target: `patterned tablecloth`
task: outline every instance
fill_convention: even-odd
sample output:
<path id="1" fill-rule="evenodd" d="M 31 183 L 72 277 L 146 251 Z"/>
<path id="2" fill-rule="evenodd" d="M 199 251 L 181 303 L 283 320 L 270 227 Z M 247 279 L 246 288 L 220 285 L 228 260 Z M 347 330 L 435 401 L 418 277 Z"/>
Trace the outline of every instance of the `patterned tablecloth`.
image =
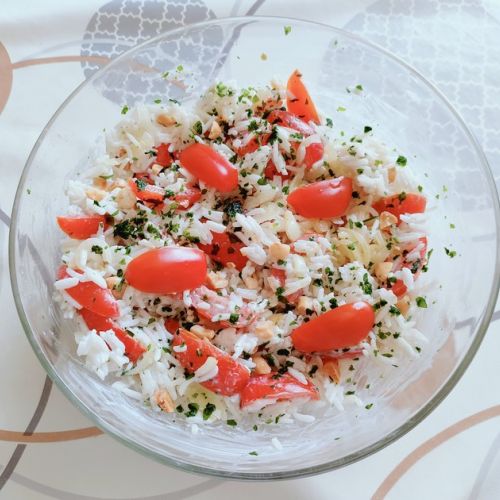
<path id="1" fill-rule="evenodd" d="M 480 350 L 465 376 L 438 409 L 407 435 L 375 455 L 346 468 L 311 478 L 267 484 L 239 483 L 187 474 L 158 464 L 132 452 L 98 430 L 67 401 L 46 376 L 26 340 L 14 306 L 8 272 L 7 234 L 15 188 L 27 157 L 40 131 L 66 95 L 95 70 L 88 57 L 110 58 L 138 42 L 169 28 L 210 18 L 238 15 L 283 15 L 328 23 L 354 31 L 397 53 L 436 83 L 459 109 L 483 145 L 498 182 L 500 178 L 500 2 L 475 0 L 351 0 L 347 1 L 299 0 L 118 0 L 93 0 L 66 2 L 59 0 L 2 0 L 0 11 L 0 216 L 0 307 L 3 327 L 0 354 L 0 497 L 8 499 L 208 499 L 237 497 L 241 500 L 258 498 L 291 499 L 401 499 L 500 499 L 500 398 L 497 390 L 499 339 L 500 307 Z"/>

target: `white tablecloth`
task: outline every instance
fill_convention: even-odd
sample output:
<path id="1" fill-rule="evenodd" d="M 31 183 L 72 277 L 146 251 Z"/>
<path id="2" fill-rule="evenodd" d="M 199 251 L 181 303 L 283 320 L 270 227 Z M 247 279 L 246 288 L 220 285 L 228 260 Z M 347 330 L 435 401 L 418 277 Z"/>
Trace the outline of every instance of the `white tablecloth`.
<path id="1" fill-rule="evenodd" d="M 103 435 L 52 386 L 30 348 L 16 314 L 8 274 L 7 231 L 16 184 L 27 157 L 40 131 L 61 102 L 91 72 L 81 61 L 81 39 L 104 40 L 104 44 L 92 46 L 96 54 L 113 56 L 118 38 L 122 49 L 167 28 L 207 18 L 249 14 L 283 15 L 328 23 L 354 31 L 396 52 L 439 85 L 463 115 L 483 145 L 498 181 L 500 172 L 500 2 L 473 0 L 354 0 L 346 1 L 239 0 L 232 2 L 220 0 L 114 0 L 110 1 L 2 0 L 0 10 L 0 232 L 0 306 L 2 322 L 0 357 L 0 497 L 13 500 L 46 499 L 213 499 L 220 498 L 329 499 L 431 499 L 500 498 L 500 398 L 497 388 L 500 345 L 499 325 L 493 322 L 481 349 L 463 379 L 435 412 L 403 438 L 371 457 L 343 469 L 311 478 L 267 484 L 239 483 L 191 475 L 152 462 Z"/>

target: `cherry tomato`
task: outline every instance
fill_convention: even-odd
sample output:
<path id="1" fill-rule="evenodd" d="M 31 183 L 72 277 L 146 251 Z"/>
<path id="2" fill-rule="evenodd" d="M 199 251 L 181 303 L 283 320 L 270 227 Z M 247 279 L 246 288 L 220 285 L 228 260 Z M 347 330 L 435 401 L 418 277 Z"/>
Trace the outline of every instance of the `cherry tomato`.
<path id="1" fill-rule="evenodd" d="M 312 382 L 308 380 L 305 385 L 287 373 L 282 375 L 269 373 L 262 375 L 252 375 L 240 395 L 240 404 L 242 408 L 250 405 L 258 401 L 262 401 L 264 405 L 269 404 L 273 404 L 278 401 L 290 400 L 298 398 L 302 398 L 319 399 L 318 391 Z"/>
<path id="2" fill-rule="evenodd" d="M 184 191 L 177 193 L 174 197 L 174 201 L 179 205 L 177 210 L 185 210 L 189 208 L 200 199 L 202 195 L 201 190 L 196 187 L 190 185 L 186 185 Z"/>
<path id="3" fill-rule="evenodd" d="M 180 326 L 180 322 L 177 320 L 173 318 L 167 318 L 165 321 L 165 327 L 167 331 L 173 334 L 178 330 Z"/>
<path id="4" fill-rule="evenodd" d="M 326 218 L 339 217 L 345 213 L 351 200 L 352 192 L 352 180 L 347 177 L 340 177 L 338 178 L 315 182 L 296 189 L 288 195 L 288 202 L 297 214 L 301 215 L 307 218 Z"/>
<path id="5" fill-rule="evenodd" d="M 194 248 L 170 246 L 149 250 L 133 259 L 128 265 L 125 272 L 125 278 L 131 286 L 143 292 L 163 295 L 180 292 L 198 287 L 205 281 L 207 273 L 206 256 L 199 250 Z"/>
<path id="6" fill-rule="evenodd" d="M 287 110 L 306 122 L 312 121 L 317 124 L 320 124 L 319 117 L 315 106 L 301 78 L 302 74 L 297 70 L 295 70 L 288 79 L 287 86 L 287 93 L 289 94 L 287 98 Z"/>
<path id="7" fill-rule="evenodd" d="M 280 287 L 284 287 L 286 280 L 286 271 L 283 269 L 275 268 L 271 268 L 271 276 L 277 279 L 280 284 Z M 295 304 L 298 300 L 303 294 L 303 289 L 301 289 L 289 295 L 285 295 L 286 300 L 291 304 Z"/>
<path id="8" fill-rule="evenodd" d="M 240 393 L 247 383 L 249 379 L 249 373 L 247 369 L 241 365 L 228 354 L 213 345 L 205 339 L 201 339 L 189 332 L 181 328 L 174 337 L 172 342 L 172 346 L 180 346 L 184 344 L 187 349 L 183 352 L 177 352 L 173 349 L 173 354 L 180 363 L 189 373 L 193 373 L 205 363 L 208 357 L 212 357 L 217 360 L 218 372 L 215 377 L 200 384 L 207 389 L 224 396 L 230 396 Z"/>
<path id="9" fill-rule="evenodd" d="M 383 198 L 373 204 L 373 208 L 380 213 L 386 211 L 397 217 L 399 222 L 401 214 L 421 213 L 425 212 L 426 206 L 426 198 L 422 195 L 411 193 L 401 193 L 401 194 Z"/>
<path id="10" fill-rule="evenodd" d="M 100 224 L 106 227 L 106 220 L 104 216 L 100 215 L 81 215 L 77 216 L 58 216 L 57 221 L 60 229 L 73 239 L 84 240 L 92 236 L 97 233 Z"/>
<path id="11" fill-rule="evenodd" d="M 268 115 L 267 119 L 269 123 L 274 124 L 293 129 L 301 134 L 306 137 L 314 133 L 314 129 L 309 125 L 295 115 L 287 111 L 279 110 L 274 110 Z"/>
<path id="12" fill-rule="evenodd" d="M 151 202 L 162 202 L 165 197 L 165 190 L 158 186 L 146 183 L 143 179 L 129 179 L 129 185 L 132 191 L 136 197 L 140 200 Z"/>
<path id="13" fill-rule="evenodd" d="M 89 329 L 94 329 L 99 332 L 111 330 L 115 333 L 115 336 L 125 345 L 125 353 L 130 360 L 135 363 L 146 350 L 146 348 L 114 323 L 111 319 L 100 316 L 87 309 L 81 309 L 79 312 Z"/>
<path id="14" fill-rule="evenodd" d="M 253 136 L 245 145 L 240 147 L 235 150 L 239 156 L 243 156 L 249 153 L 256 151 L 260 147 L 267 144 L 270 136 L 270 134 L 263 134 L 259 136 Z"/>
<path id="15" fill-rule="evenodd" d="M 118 304 L 109 289 L 102 288 L 93 282 L 89 281 L 87 282 L 80 282 L 75 286 L 65 290 L 75 301 L 83 307 L 96 314 L 102 316 L 109 318 L 116 318 L 120 316 Z M 67 278 L 69 275 L 66 270 L 66 266 L 61 266 L 58 272 L 58 279 Z"/>
<path id="16" fill-rule="evenodd" d="M 313 143 L 306 147 L 304 160 L 304 164 L 307 169 L 311 168 L 315 163 L 323 158 L 324 152 L 324 147 L 322 143 Z"/>
<path id="17" fill-rule="evenodd" d="M 196 143 L 190 145 L 180 152 L 180 162 L 186 170 L 209 186 L 214 188 L 221 192 L 229 192 L 237 188 L 238 184 L 238 170 L 224 157 L 205 144 Z"/>
<path id="18" fill-rule="evenodd" d="M 280 177 L 284 180 L 288 179 L 290 175 L 290 171 L 285 174 L 282 174 L 284 173 L 278 171 L 272 159 L 271 158 L 268 162 L 264 171 L 264 174 L 266 178 L 272 180 L 275 176 L 279 176 Z"/>
<path id="19" fill-rule="evenodd" d="M 213 260 L 225 266 L 231 263 L 240 271 L 244 268 L 248 260 L 248 258 L 241 253 L 241 249 L 246 246 L 242 242 L 235 237 L 231 240 L 231 235 L 226 232 L 222 233 L 218 233 L 212 232 L 212 243 L 208 244 L 198 244 L 199 248 L 205 252 Z"/>
<path id="20" fill-rule="evenodd" d="M 341 349 L 357 345 L 366 338 L 373 326 L 375 317 L 372 305 L 361 301 L 343 305 L 322 314 L 293 330 L 291 336 L 296 349 L 303 352 L 320 352 L 335 349 Z"/>
<path id="21" fill-rule="evenodd" d="M 232 310 L 230 306 L 228 297 L 219 295 L 205 286 L 202 286 L 194 290 L 190 294 L 193 306 L 196 310 L 199 316 L 211 321 L 214 316 L 221 314 L 234 314 L 233 319 L 214 322 L 221 327 L 233 327 L 237 329 L 241 329 L 247 327 L 255 318 L 255 314 L 246 303 L 237 310 Z"/>
<path id="22" fill-rule="evenodd" d="M 154 163 L 156 163 L 164 167 L 168 167 L 169 166 L 173 163 L 173 159 L 171 154 L 168 150 L 168 149 L 170 145 L 164 143 L 159 145 L 156 149 L 157 153 Z"/>

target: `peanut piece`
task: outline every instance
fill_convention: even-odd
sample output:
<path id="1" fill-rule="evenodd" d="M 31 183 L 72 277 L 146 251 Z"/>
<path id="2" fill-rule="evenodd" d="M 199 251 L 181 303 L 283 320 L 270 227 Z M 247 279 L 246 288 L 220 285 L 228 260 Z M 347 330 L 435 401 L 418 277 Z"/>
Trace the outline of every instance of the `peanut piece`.
<path id="1" fill-rule="evenodd" d="M 255 330 L 255 334 L 260 340 L 267 341 L 272 339 L 274 335 L 274 325 L 272 322 L 267 320 L 263 322 L 256 326 Z"/>
<path id="2" fill-rule="evenodd" d="M 410 305 L 410 300 L 408 295 L 404 295 L 397 303 L 396 306 L 400 311 L 403 316 L 406 316 L 408 312 Z"/>
<path id="3" fill-rule="evenodd" d="M 220 274 L 212 271 L 208 273 L 208 281 L 211 287 L 217 289 L 222 289 L 227 287 L 228 285 L 228 280 L 220 275 Z"/>
<path id="4" fill-rule="evenodd" d="M 247 288 L 250 289 L 254 289 L 254 290 L 258 288 L 258 281 L 253 276 L 249 276 L 244 278 L 244 282 Z"/>
<path id="5" fill-rule="evenodd" d="M 101 189 L 99 189 L 94 187 L 90 187 L 86 189 L 86 193 L 87 197 L 91 199 L 96 201 L 100 201 L 105 197 L 107 193 Z"/>
<path id="6" fill-rule="evenodd" d="M 283 260 L 287 258 L 290 252 L 290 246 L 286 244 L 280 243 L 272 243 L 269 248 L 269 254 L 273 259 L 278 260 Z"/>
<path id="7" fill-rule="evenodd" d="M 380 218 L 380 228 L 383 230 L 388 228 L 396 224 L 398 220 L 396 216 L 390 213 L 390 212 L 385 211 L 380 214 L 379 220 Z"/>
<path id="8" fill-rule="evenodd" d="M 222 132 L 222 130 L 218 122 L 214 121 L 212 124 L 208 137 L 210 140 L 214 140 L 221 136 Z"/>
<path id="9" fill-rule="evenodd" d="M 393 263 L 391 262 L 380 262 L 375 265 L 374 270 L 375 275 L 379 281 L 383 282 L 387 280 L 388 276 L 388 274 L 392 271 Z"/>
<path id="10" fill-rule="evenodd" d="M 158 164 L 154 163 L 151 167 L 151 171 L 153 174 L 154 175 L 159 175 L 159 174 L 163 169 L 164 167 Z"/>
<path id="11" fill-rule="evenodd" d="M 200 325 L 195 325 L 191 327 L 190 331 L 198 337 L 202 339 L 206 339 L 210 340 L 214 338 L 215 334 L 215 331 L 211 329 L 206 328 Z"/>
<path id="12" fill-rule="evenodd" d="M 117 204 L 120 209 L 130 209 L 134 207 L 136 202 L 136 198 L 134 194 L 130 188 L 126 186 L 117 194 L 116 199 Z"/>
<path id="13" fill-rule="evenodd" d="M 389 183 L 393 183 L 395 181 L 397 174 L 396 168 L 394 167 L 392 167 L 388 169 L 388 179 Z"/>
<path id="14" fill-rule="evenodd" d="M 164 412 L 171 413 L 174 411 L 174 403 L 171 397 L 166 390 L 162 389 L 161 390 L 157 390 L 154 396 L 157 404 Z"/>
<path id="15" fill-rule="evenodd" d="M 305 315 L 307 310 L 312 310 L 313 308 L 313 301 L 310 297 L 304 296 L 299 297 L 299 298 L 296 310 L 299 315 Z"/>
<path id="16" fill-rule="evenodd" d="M 93 180 L 93 184 L 96 188 L 105 190 L 107 186 L 107 180 L 101 177 L 95 177 Z"/>
<path id="17" fill-rule="evenodd" d="M 122 299 L 125 289 L 125 285 L 122 284 L 121 288 L 119 289 L 117 288 L 121 281 L 121 279 L 115 276 L 111 277 L 109 277 L 105 279 L 106 282 L 108 287 L 111 291 L 114 297 L 118 299 Z"/>
<path id="18" fill-rule="evenodd" d="M 267 374 L 271 372 L 271 368 L 269 365 L 262 356 L 258 355 L 253 355 L 252 359 L 255 364 L 255 368 L 254 369 L 255 373 L 260 374 Z"/>
<path id="19" fill-rule="evenodd" d="M 165 114 L 159 114 L 156 118 L 156 122 L 161 125 L 167 127 L 171 126 L 176 124 L 176 120 L 173 118 Z"/>

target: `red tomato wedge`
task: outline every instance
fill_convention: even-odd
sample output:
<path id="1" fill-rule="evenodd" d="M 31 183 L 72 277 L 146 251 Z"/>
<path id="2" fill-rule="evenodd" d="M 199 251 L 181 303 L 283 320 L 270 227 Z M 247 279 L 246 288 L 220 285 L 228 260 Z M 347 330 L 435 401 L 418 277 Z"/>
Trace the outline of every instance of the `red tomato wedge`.
<path id="1" fill-rule="evenodd" d="M 76 302 L 86 309 L 97 315 L 109 318 L 115 318 L 119 317 L 119 308 L 117 302 L 109 289 L 102 288 L 93 282 L 89 281 L 79 283 L 73 287 L 65 289 L 65 292 L 69 294 Z M 66 278 L 70 277 L 66 270 L 66 266 L 61 266 L 58 272 L 58 279 Z"/>
<path id="2" fill-rule="evenodd" d="M 357 345 L 366 338 L 373 326 L 375 317 L 372 306 L 366 302 L 360 301 L 341 306 L 324 313 L 293 330 L 291 336 L 296 349 L 303 352 L 322 352 L 334 349 L 341 349 Z"/>
<path id="3" fill-rule="evenodd" d="M 228 160 L 208 146 L 200 143 L 196 143 L 190 145 L 180 152 L 179 158 L 183 167 L 210 187 L 214 188 L 223 193 L 230 192 L 238 187 L 238 171 Z"/>
<path id="4" fill-rule="evenodd" d="M 218 233 L 212 232 L 212 243 L 208 244 L 198 244 L 198 247 L 206 253 L 213 260 L 225 266 L 231 263 L 240 271 L 244 268 L 248 260 L 248 258 L 241 253 L 241 249 L 245 246 L 241 241 L 234 237 L 234 241 L 231 240 L 231 236 L 226 232 L 222 233 Z"/>
<path id="5" fill-rule="evenodd" d="M 236 151 L 239 156 L 243 156 L 249 153 L 256 151 L 260 147 L 267 144 L 270 134 L 263 134 L 260 136 L 254 136 L 243 146 L 239 147 Z"/>
<path id="6" fill-rule="evenodd" d="M 168 150 L 168 149 L 170 145 L 168 144 L 162 143 L 164 144 L 161 144 L 156 148 L 157 154 L 154 162 L 164 167 L 168 167 L 169 166 L 173 163 L 173 159 L 171 154 Z"/>
<path id="7" fill-rule="evenodd" d="M 308 169 L 312 167 L 315 163 L 323 158 L 324 152 L 324 147 L 322 143 L 313 143 L 306 147 L 304 160 L 304 164 Z"/>
<path id="8" fill-rule="evenodd" d="M 180 363 L 188 372 L 193 373 L 205 363 L 208 357 L 212 357 L 217 360 L 218 372 L 215 377 L 207 381 L 201 383 L 202 386 L 218 394 L 225 396 L 230 396 L 240 393 L 247 383 L 249 379 L 249 371 L 243 366 L 233 359 L 230 355 L 219 349 L 206 340 L 202 340 L 193 334 L 181 328 L 178 333 L 174 336 L 172 343 L 172 347 L 185 345 L 187 349 L 183 352 L 177 352 L 173 349 L 173 354 Z"/>
<path id="9" fill-rule="evenodd" d="M 386 211 L 397 217 L 399 222 L 401 214 L 421 213 L 425 212 L 426 206 L 426 198 L 422 195 L 411 193 L 401 193 L 401 194 L 388 197 L 381 199 L 373 204 L 373 208 L 380 213 Z"/>
<path id="10" fill-rule="evenodd" d="M 221 314 L 229 314 L 233 313 L 235 315 L 233 321 L 228 320 L 218 321 L 214 322 L 223 327 L 233 327 L 237 329 L 241 329 L 247 327 L 255 319 L 255 315 L 248 305 L 244 304 L 241 308 L 235 311 L 231 310 L 228 297 L 219 295 L 205 286 L 202 286 L 194 290 L 190 294 L 193 306 L 196 310 L 199 316 L 211 321 L 214 316 Z"/>
<path id="11" fill-rule="evenodd" d="M 292 129 L 296 131 L 305 136 L 308 136 L 314 133 L 314 129 L 310 125 L 299 118 L 295 115 L 287 111 L 281 110 L 274 110 L 268 115 L 267 119 L 269 123 L 278 125 Z"/>
<path id="12" fill-rule="evenodd" d="M 317 124 L 320 124 L 319 117 L 315 106 L 302 80 L 302 74 L 297 70 L 295 70 L 288 79 L 287 86 L 288 97 L 287 98 L 287 105 L 288 111 L 295 115 L 306 122 L 312 121 Z"/>
<path id="13" fill-rule="evenodd" d="M 203 252 L 194 248 L 170 246 L 149 250 L 133 259 L 128 265 L 125 272 L 125 279 L 131 286 L 143 292 L 161 294 L 170 294 L 192 289 L 199 286 L 205 281 L 207 274 L 206 258 Z"/>
<path id="14" fill-rule="evenodd" d="M 180 322 L 178 320 L 171 318 L 169 318 L 165 320 L 165 327 L 168 331 L 169 332 L 173 334 L 178 330 L 180 326 Z"/>
<path id="15" fill-rule="evenodd" d="M 352 194 L 352 180 L 347 177 L 340 177 L 338 178 L 315 182 L 296 189 L 289 194 L 287 201 L 297 214 L 301 215 L 307 218 L 327 218 L 338 217 L 344 215 L 351 200 Z"/>
<path id="16" fill-rule="evenodd" d="M 268 162 L 264 171 L 264 176 L 268 179 L 272 180 L 275 176 L 279 176 L 280 177 L 284 180 L 288 179 L 290 175 L 290 173 L 284 174 L 282 172 L 278 172 L 278 171 L 272 159 L 271 158 Z"/>
<path id="17" fill-rule="evenodd" d="M 312 382 L 308 380 L 306 384 L 301 383 L 297 379 L 286 373 L 282 375 L 269 373 L 264 375 L 255 375 L 251 376 L 247 384 L 241 392 L 240 397 L 240 404 L 242 408 L 246 407 L 258 401 L 262 401 L 263 405 L 272 404 L 278 401 L 289 400 L 301 398 L 319 399 L 318 391 Z"/>
<path id="18" fill-rule="evenodd" d="M 202 195 L 201 190 L 193 186 L 187 185 L 182 192 L 177 193 L 174 197 L 174 201 L 179 205 L 177 210 L 185 210 L 189 208 L 200 199 Z"/>
<path id="19" fill-rule="evenodd" d="M 286 271 L 283 269 L 271 268 L 271 276 L 277 279 L 281 287 L 284 287 L 286 280 Z M 285 297 L 289 303 L 294 304 L 298 301 L 299 297 L 303 295 L 303 290 L 301 289 L 289 295 L 285 295 Z"/>
<path id="20" fill-rule="evenodd" d="M 86 239 L 96 234 L 101 223 L 105 228 L 106 224 L 106 220 L 104 216 L 100 215 L 81 215 L 77 216 L 58 216 L 57 221 L 60 229 L 72 238 L 80 240 Z"/>
<path id="21" fill-rule="evenodd" d="M 114 323 L 111 319 L 100 316 L 87 309 L 81 309 L 79 312 L 89 329 L 94 329 L 99 332 L 111 330 L 115 333 L 115 336 L 125 345 L 125 353 L 130 360 L 135 363 L 146 350 L 146 348 Z"/>
<path id="22" fill-rule="evenodd" d="M 131 189 L 134 194 L 139 200 L 153 202 L 162 202 L 165 197 L 165 190 L 160 187 L 155 185 L 149 184 L 142 179 L 129 179 L 129 185 Z"/>

